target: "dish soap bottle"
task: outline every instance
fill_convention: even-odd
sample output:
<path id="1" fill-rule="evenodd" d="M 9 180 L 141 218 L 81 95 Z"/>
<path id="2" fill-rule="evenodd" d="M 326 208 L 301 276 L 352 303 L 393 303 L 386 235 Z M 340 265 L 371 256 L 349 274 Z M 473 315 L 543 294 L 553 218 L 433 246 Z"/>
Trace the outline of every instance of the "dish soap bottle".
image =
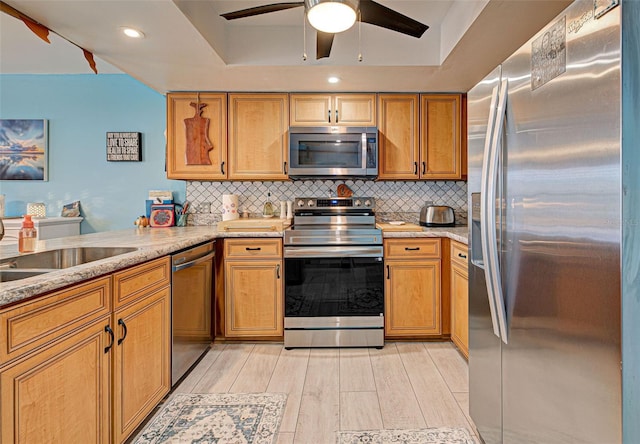
<path id="1" fill-rule="evenodd" d="M 22 226 L 18 234 L 18 248 L 20 253 L 24 253 L 31 252 L 35 251 L 36 245 L 37 235 L 37 231 L 34 227 L 34 224 L 31 218 L 31 215 L 24 215 Z"/>
<path id="2" fill-rule="evenodd" d="M 267 218 L 269 217 L 273 217 L 274 213 L 274 210 L 272 202 L 270 200 L 270 192 L 268 192 L 268 197 L 263 207 L 263 217 Z"/>

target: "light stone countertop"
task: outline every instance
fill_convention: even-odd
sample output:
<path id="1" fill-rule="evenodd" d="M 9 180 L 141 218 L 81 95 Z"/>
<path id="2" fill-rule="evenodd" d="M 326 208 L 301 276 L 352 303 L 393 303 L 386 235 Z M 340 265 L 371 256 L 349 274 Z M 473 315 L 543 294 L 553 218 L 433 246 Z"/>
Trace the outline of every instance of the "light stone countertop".
<path id="1" fill-rule="evenodd" d="M 86 247 L 133 247 L 139 250 L 108 258 L 20 280 L 0 283 L 0 307 L 18 302 L 28 298 L 147 261 L 217 238 L 260 237 L 283 237 L 283 231 L 263 232 L 218 232 L 215 226 L 191 226 L 187 227 L 129 229 L 97 233 L 38 241 L 36 252 L 63 248 Z M 447 237 L 467 244 L 467 227 L 455 227 L 453 228 L 423 228 L 423 232 L 384 232 L 383 238 L 430 237 Z M 18 256 L 17 245 L 0 246 L 0 259 Z"/>

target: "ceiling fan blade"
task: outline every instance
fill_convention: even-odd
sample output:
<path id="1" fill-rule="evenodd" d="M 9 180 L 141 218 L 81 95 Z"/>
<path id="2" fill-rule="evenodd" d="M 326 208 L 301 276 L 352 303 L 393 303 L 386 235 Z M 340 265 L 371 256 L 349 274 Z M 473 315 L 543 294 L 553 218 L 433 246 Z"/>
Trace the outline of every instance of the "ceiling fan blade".
<path id="1" fill-rule="evenodd" d="M 413 19 L 384 6 L 372 0 L 360 0 L 359 4 L 359 8 L 361 16 L 361 21 L 415 37 L 419 39 L 429 27 Z"/>
<path id="2" fill-rule="evenodd" d="M 330 54 L 335 34 L 331 33 L 327 33 L 319 31 L 317 31 L 316 48 L 316 59 L 326 58 L 330 56 Z"/>
<path id="3" fill-rule="evenodd" d="M 304 6 L 304 1 L 300 1 L 298 2 L 292 2 L 272 4 L 249 8 L 232 12 L 221 14 L 221 16 L 228 20 L 236 19 L 258 15 L 273 12 L 289 9 L 301 6 Z"/>

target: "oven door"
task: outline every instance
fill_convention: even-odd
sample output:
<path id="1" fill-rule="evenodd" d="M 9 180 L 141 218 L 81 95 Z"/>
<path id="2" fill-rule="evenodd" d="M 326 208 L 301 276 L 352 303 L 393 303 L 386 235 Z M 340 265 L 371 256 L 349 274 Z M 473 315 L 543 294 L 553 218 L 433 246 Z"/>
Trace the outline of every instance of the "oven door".
<path id="1" fill-rule="evenodd" d="M 384 308 L 383 248 L 379 246 L 328 246 L 326 247 L 284 247 L 285 275 L 285 318 L 336 317 L 383 317 Z"/>
<path id="2" fill-rule="evenodd" d="M 373 347 L 380 348 L 384 346 L 384 297 L 383 252 L 382 246 L 319 246 L 315 247 L 284 247 L 285 275 L 285 298 L 284 345 L 286 349 L 297 347 Z"/>

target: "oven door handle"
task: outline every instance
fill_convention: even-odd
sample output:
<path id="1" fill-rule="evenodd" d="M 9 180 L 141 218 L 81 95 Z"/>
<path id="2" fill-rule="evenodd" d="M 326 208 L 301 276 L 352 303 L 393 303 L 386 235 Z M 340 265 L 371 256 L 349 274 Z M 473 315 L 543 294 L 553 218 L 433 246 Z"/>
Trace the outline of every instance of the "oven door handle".
<path id="1" fill-rule="evenodd" d="M 324 258 L 347 257 L 383 257 L 383 246 L 320 246 L 316 247 L 308 246 L 303 247 L 284 247 L 284 258 Z"/>

